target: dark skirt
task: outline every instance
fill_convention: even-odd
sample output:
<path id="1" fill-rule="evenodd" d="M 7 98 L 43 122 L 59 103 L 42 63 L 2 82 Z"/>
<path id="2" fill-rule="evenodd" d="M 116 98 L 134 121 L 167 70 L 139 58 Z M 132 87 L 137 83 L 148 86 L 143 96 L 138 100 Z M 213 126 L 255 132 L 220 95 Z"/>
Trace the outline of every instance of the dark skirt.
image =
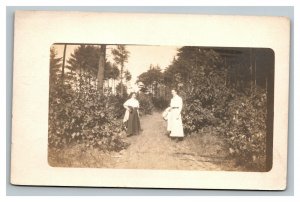
<path id="1" fill-rule="evenodd" d="M 140 124 L 140 122 L 137 110 L 136 108 L 133 108 L 129 114 L 129 117 L 126 123 L 125 122 L 127 130 L 128 131 L 126 131 L 128 135 L 134 135 L 139 133 L 141 129 Z"/>

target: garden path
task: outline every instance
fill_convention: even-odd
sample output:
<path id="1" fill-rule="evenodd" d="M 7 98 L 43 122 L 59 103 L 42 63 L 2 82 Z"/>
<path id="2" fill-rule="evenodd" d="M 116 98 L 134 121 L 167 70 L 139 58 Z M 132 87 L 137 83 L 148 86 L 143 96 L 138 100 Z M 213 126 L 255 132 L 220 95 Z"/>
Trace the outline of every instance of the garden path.
<path id="1" fill-rule="evenodd" d="M 227 160 L 224 143 L 219 138 L 205 134 L 186 137 L 181 141 L 177 142 L 165 135 L 166 129 L 166 121 L 164 120 L 159 112 L 155 112 L 151 115 L 146 115 L 141 118 L 141 125 L 143 130 L 141 134 L 124 138 L 131 144 L 128 148 L 117 153 L 112 154 L 109 165 L 108 167 L 132 169 L 165 169 L 196 170 L 232 170 L 233 166 L 231 161 Z"/>

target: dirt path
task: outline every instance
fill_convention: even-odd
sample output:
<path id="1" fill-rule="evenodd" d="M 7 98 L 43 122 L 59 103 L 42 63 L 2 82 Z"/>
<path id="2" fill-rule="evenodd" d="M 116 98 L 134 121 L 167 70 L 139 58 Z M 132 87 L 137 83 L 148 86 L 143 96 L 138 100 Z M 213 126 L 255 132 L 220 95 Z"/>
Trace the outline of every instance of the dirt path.
<path id="1" fill-rule="evenodd" d="M 226 160 L 226 155 L 224 151 L 224 144 L 216 137 L 208 135 L 202 135 L 185 137 L 183 141 L 176 142 L 164 134 L 166 131 L 166 123 L 162 118 L 160 113 L 155 112 L 151 115 L 148 115 L 141 118 L 141 123 L 143 131 L 140 135 L 132 136 L 126 138 L 130 145 L 127 149 L 115 154 L 111 155 L 111 157 L 108 167 L 117 168 L 127 168 L 150 169 L 162 169 L 205 170 L 232 170 L 232 162 Z"/>

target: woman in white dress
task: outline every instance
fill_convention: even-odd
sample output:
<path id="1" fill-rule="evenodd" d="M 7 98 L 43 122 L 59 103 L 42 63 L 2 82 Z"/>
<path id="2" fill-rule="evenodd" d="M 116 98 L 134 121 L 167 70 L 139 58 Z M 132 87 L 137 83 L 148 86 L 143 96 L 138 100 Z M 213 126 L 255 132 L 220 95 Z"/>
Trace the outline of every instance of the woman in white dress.
<path id="1" fill-rule="evenodd" d="M 184 136 L 182 120 L 181 113 L 183 104 L 182 99 L 180 96 L 179 97 L 176 90 L 172 90 L 171 92 L 173 96 L 170 103 L 169 111 L 167 119 L 167 127 L 168 133 L 171 138 L 177 138 L 177 140 L 182 140 Z"/>
<path id="2" fill-rule="evenodd" d="M 139 116 L 139 102 L 136 98 L 136 93 L 131 93 L 130 97 L 123 105 L 126 110 L 123 121 L 124 125 L 125 124 L 127 135 L 129 136 L 137 134 L 141 131 L 140 121 Z"/>

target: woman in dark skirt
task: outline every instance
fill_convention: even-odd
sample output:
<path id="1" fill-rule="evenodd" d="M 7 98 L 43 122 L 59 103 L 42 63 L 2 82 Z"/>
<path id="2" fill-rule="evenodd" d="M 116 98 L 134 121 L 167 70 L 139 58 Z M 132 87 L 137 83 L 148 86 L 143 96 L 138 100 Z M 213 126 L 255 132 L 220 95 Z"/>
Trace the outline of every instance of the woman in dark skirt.
<path id="1" fill-rule="evenodd" d="M 130 95 L 130 99 L 127 100 L 123 105 L 126 110 L 123 122 L 125 124 L 126 130 L 128 136 L 139 134 L 139 133 L 141 130 L 140 122 L 139 117 L 139 103 L 137 99 L 136 98 L 136 93 L 131 93 Z"/>

